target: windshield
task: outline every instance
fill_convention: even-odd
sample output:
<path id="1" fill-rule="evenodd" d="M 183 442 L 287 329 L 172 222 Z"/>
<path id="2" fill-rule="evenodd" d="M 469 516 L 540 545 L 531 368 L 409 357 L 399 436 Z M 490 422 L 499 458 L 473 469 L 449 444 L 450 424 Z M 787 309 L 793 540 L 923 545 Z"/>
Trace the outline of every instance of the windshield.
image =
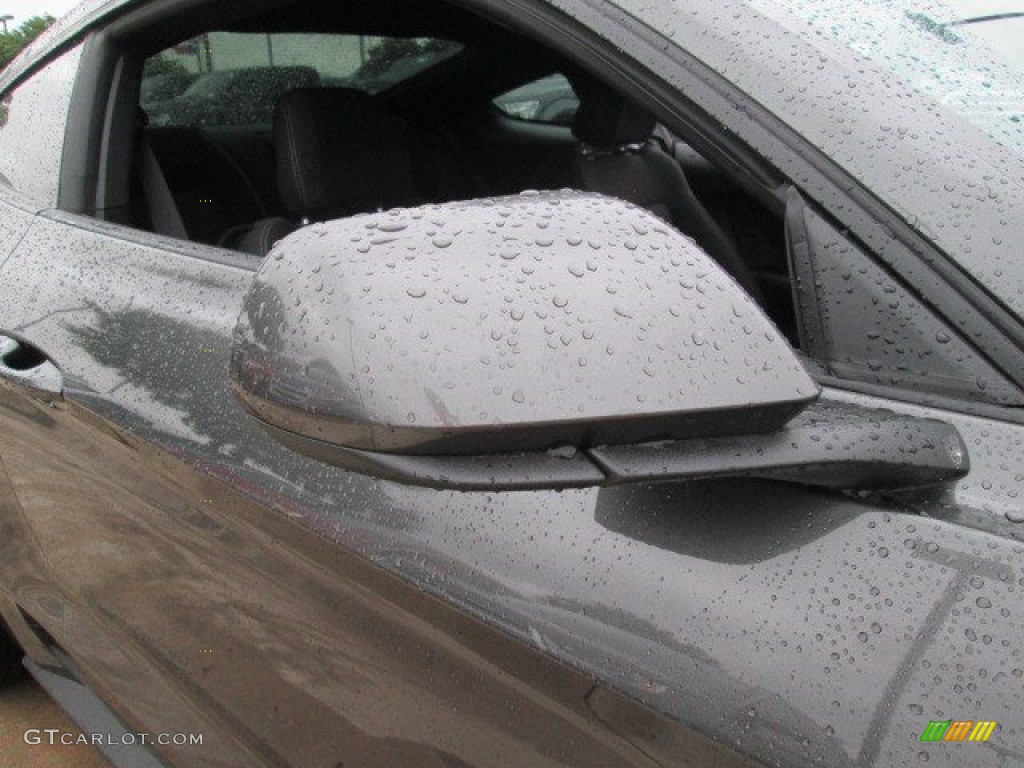
<path id="1" fill-rule="evenodd" d="M 791 27 L 795 19 L 808 23 L 819 36 L 830 39 L 884 67 L 916 90 L 933 98 L 1020 155 L 1024 155 L 1024 11 L 1024 0 L 863 0 L 857 3 L 835 0 L 752 0 L 753 7 Z"/>
<path id="2" fill-rule="evenodd" d="M 613 0 L 618 5 L 719 74 L 810 143 L 948 257 L 1007 310 L 1024 319 L 1024 215 L 1024 84 L 1018 31 L 1024 0 L 958 0 L 720 0 L 707 5 L 679 0 Z M 767 155 L 773 152 L 772 142 L 754 121 L 733 120 L 734 130 Z M 692 88 L 689 80 L 666 63 L 663 74 L 669 80 Z"/>

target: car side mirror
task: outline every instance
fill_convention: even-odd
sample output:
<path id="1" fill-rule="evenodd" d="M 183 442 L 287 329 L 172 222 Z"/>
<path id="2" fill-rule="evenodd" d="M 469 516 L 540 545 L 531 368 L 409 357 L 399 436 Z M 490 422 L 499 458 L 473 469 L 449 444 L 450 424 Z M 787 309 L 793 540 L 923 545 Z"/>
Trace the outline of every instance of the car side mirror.
<path id="1" fill-rule="evenodd" d="M 306 227 L 280 242 L 265 260 L 245 300 L 235 333 L 231 367 L 232 386 L 242 402 L 279 440 L 301 452 L 348 469 L 410 483 L 459 488 L 569 487 L 603 483 L 608 477 L 588 451 L 596 447 L 765 433 L 777 430 L 818 396 L 819 390 L 779 332 L 729 276 L 691 240 L 643 209 L 611 198 L 585 193 L 555 192 L 434 205 L 357 216 Z"/>

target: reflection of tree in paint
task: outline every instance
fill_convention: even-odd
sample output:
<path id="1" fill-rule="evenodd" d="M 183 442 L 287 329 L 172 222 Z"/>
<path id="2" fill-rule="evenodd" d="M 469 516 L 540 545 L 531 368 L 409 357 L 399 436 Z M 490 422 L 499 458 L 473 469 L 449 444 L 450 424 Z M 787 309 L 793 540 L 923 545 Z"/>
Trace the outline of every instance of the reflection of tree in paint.
<path id="1" fill-rule="evenodd" d="M 105 403 L 131 412 L 131 418 L 114 417 L 120 423 L 134 423 L 140 418 L 152 425 L 162 443 L 177 431 L 169 421 L 167 409 L 173 410 L 175 421 L 192 434 L 185 446 L 172 438 L 176 450 L 188 454 L 190 462 L 280 509 L 291 508 L 322 534 L 342 540 L 352 519 L 384 520 L 392 505 L 380 495 L 378 483 L 301 456 L 269 439 L 257 421 L 245 413 L 228 386 L 230 338 L 144 309 L 128 307 L 109 310 L 90 304 L 94 319 L 92 323 L 67 325 L 68 332 L 97 363 L 115 371 L 122 381 L 101 396 Z M 279 298 L 267 292 L 262 310 L 255 313 L 273 329 L 270 333 L 279 332 Z M 317 373 L 311 379 L 333 385 L 339 379 L 333 368 L 324 369 L 319 360 L 309 365 Z M 134 397 L 124 389 L 130 385 L 144 392 Z M 273 467 L 273 476 L 268 476 L 261 467 Z"/>
<path id="2" fill-rule="evenodd" d="M 79 341 L 83 349 L 100 364 L 116 370 L 123 380 L 118 386 L 133 385 L 146 391 L 155 401 L 176 411 L 184 425 L 202 437 L 208 438 L 213 449 L 229 443 L 237 444 L 241 438 L 237 415 L 227 383 L 226 360 L 229 340 L 178 320 L 165 317 L 146 310 L 129 307 L 121 309 L 107 310 L 92 304 L 94 323 L 86 325 L 68 325 L 68 332 Z M 139 403 L 141 415 L 149 419 L 153 415 L 145 413 L 145 403 Z"/>
<path id="3" fill-rule="evenodd" d="M 6 21 L 4 23 L 4 28 L 0 36 L 0 68 L 4 67 L 31 42 L 54 23 L 55 19 L 45 13 L 43 16 L 35 16 L 27 20 L 14 30 L 8 31 Z"/>

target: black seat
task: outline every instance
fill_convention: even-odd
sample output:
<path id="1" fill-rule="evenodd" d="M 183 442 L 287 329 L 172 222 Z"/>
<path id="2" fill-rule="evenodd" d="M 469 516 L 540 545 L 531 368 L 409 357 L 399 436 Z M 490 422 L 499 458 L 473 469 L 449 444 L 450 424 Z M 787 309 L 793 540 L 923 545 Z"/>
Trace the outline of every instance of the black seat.
<path id="1" fill-rule="evenodd" d="M 416 190 L 409 130 L 404 122 L 388 113 L 368 94 L 349 88 L 309 88 L 290 91 L 282 96 L 275 109 L 274 131 L 278 192 L 288 216 L 264 219 L 229 238 L 223 245 L 259 255 L 265 255 L 275 242 L 305 223 L 343 217 L 398 206 L 416 205 L 422 202 Z"/>
<path id="2" fill-rule="evenodd" d="M 731 239 L 694 195 L 678 163 L 651 138 L 656 124 L 655 118 L 642 107 L 599 82 L 588 77 L 578 76 L 571 82 L 581 102 L 572 123 L 573 134 L 581 144 L 576 167 L 577 183 L 584 189 L 616 197 L 645 208 L 690 236 L 758 301 L 762 301 L 761 293 L 751 272 Z"/>
<path id="3" fill-rule="evenodd" d="M 216 245 L 225 231 L 266 215 L 264 206 L 257 192 L 237 164 L 200 129 L 192 126 L 144 127 L 144 137 L 158 161 L 188 238 L 194 241 Z M 139 221 L 146 221 L 140 208 L 136 216 Z"/>

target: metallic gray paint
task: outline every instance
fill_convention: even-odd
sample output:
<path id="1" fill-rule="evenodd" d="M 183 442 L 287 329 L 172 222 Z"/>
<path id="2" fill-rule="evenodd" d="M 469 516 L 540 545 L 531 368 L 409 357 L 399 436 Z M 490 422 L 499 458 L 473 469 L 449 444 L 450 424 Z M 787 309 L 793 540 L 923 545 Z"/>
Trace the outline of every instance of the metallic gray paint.
<path id="1" fill-rule="evenodd" d="M 688 480 L 733 476 L 758 477 L 847 490 L 891 490 L 940 485 L 967 475 L 970 465 L 967 448 L 956 429 L 943 421 L 900 416 L 887 409 L 864 409 L 822 399 L 796 416 L 784 427 L 768 435 L 745 436 L 660 442 L 629 446 L 605 446 L 589 452 L 613 482 Z"/>
<path id="2" fill-rule="evenodd" d="M 501 765 L 515 757 L 537 765 L 672 764 L 740 764 L 745 754 L 771 765 L 963 765 L 1022 765 L 1023 547 L 1019 542 L 1022 428 L 1010 424 L 849 395 L 858 403 L 956 422 L 972 455 L 971 475 L 941 490 L 894 498 L 849 496 L 756 480 L 500 494 L 427 491 L 364 478 L 300 456 L 273 442 L 237 405 L 227 388 L 231 327 L 253 278 L 246 270 L 182 255 L 163 238 L 107 231 L 86 219 L 37 217 L 21 244 L 25 220 L 2 216 L 3 248 L 14 253 L 0 270 L 1 328 L 43 349 L 65 374 L 67 402 L 43 404 L 11 385 L 0 386 L 0 584 L 4 615 L 42 662 L 39 638 L 11 611 L 15 603 L 72 653 L 89 685 L 134 726 L 210 733 L 202 752 L 170 750 L 163 756 L 189 766 L 328 764 L 346 754 L 367 765 Z M 1001 726 L 986 745 L 922 745 L 918 739 L 929 719 L 998 718 Z"/>
<path id="3" fill-rule="evenodd" d="M 467 727 L 464 717 L 500 699 L 475 671 L 451 679 L 451 664 L 465 652 L 494 664 L 492 646 L 502 648 L 501 679 L 524 693 L 543 685 L 552 655 L 582 672 L 577 694 L 543 694 L 594 717 L 589 678 L 772 765 L 803 765 L 916 760 L 918 737 L 932 712 L 983 711 L 1004 724 L 981 754 L 1013 760 L 1020 702 L 1014 661 L 1024 650 L 1017 618 L 1024 614 L 1016 564 L 1024 548 L 998 535 L 900 512 L 897 502 L 860 500 L 760 481 L 705 482 L 566 492 L 458 493 L 409 488 L 353 475 L 301 457 L 276 444 L 237 406 L 226 385 L 233 305 L 240 306 L 253 274 L 98 234 L 40 218 L 1 275 L 0 285 L 32 285 L 30 296 L 0 296 L 17 331 L 63 364 L 72 408 L 53 410 L 6 398 L 4 464 L 24 509 L 14 517 L 47 554 L 50 573 L 8 562 L 1 566 L 17 601 L 73 652 L 88 679 L 115 707 L 151 724 L 200 722 L 226 755 L 242 745 L 269 765 L 280 759 L 308 764 L 308 739 L 270 725 L 295 718 L 324 734 L 347 722 L 335 750 L 390 723 L 418 758 L 443 750 L 470 764 L 494 764 L 493 754 L 455 735 L 493 727 L 535 741 L 538 725 L 494 713 Z M 378 617 L 383 593 L 401 625 L 411 610 L 428 645 L 419 652 Z M 448 697 L 419 710 L 405 708 L 443 680 L 453 680 Z M 490 630 L 456 631 L 471 615 L 519 640 L 500 641 Z M 390 690 L 395 709 L 387 720 L 373 720 L 371 703 Z M 442 666 L 423 668 L 437 642 L 456 655 Z M 596 764 L 598 752 L 559 753 L 563 764 Z M 190 765 L 223 764 L 207 753 L 174 756 Z M 158 682 L 165 694 L 148 710 L 141 690 Z M 111 631 L 123 639 L 131 664 L 103 641 Z M 360 595 L 360 609 L 337 607 L 343 594 Z M 381 671 L 356 685 L 345 677 L 361 669 Z M 367 558 L 402 580 L 384 578 L 358 558 Z M 210 660 L 197 655 L 205 643 L 224 650 Z M 654 716 L 642 709 L 607 728 Z M 421 589 L 460 609 L 456 614 L 425 597 Z M 928 747 L 938 765 L 957 756 Z M 991 457 L 982 454 L 973 471 L 987 473 Z M 658 728 L 693 739 L 668 720 Z M 34 255 L 46 250 L 53 254 L 44 266 Z"/>
<path id="4" fill-rule="evenodd" d="M 552 448 L 773 431 L 818 395 L 818 389 L 778 331 L 736 283 L 690 239 L 645 210 L 610 198 L 575 192 L 553 192 L 396 210 L 319 224 L 287 237 L 269 254 L 246 299 L 235 334 L 232 375 L 241 399 L 265 422 L 309 438 L 358 450 L 449 455 L 541 451 Z"/>

